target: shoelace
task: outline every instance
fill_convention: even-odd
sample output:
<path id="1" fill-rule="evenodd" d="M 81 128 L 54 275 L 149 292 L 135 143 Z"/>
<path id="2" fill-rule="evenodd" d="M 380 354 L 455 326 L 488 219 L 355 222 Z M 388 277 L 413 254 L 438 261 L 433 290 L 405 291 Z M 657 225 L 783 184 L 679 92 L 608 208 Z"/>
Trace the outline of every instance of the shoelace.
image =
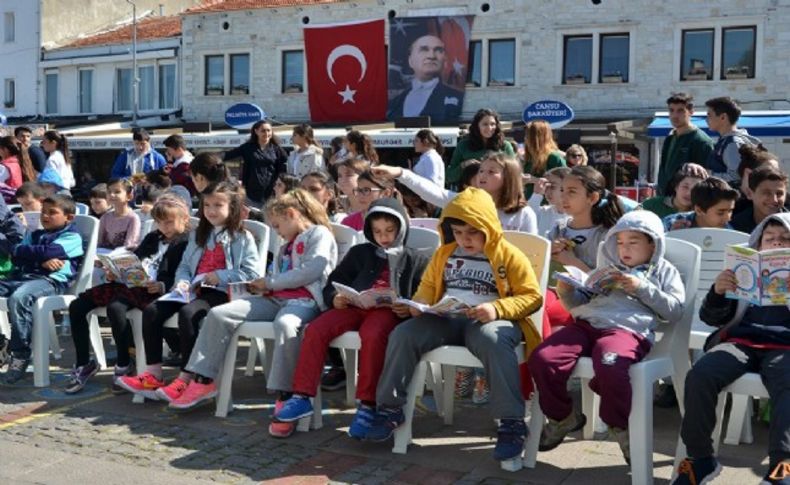
<path id="1" fill-rule="evenodd" d="M 790 461 L 783 461 L 777 465 L 771 473 L 768 478 L 772 480 L 780 480 L 786 478 L 790 475 Z"/>
<path id="2" fill-rule="evenodd" d="M 689 481 L 691 485 L 698 485 L 698 484 L 693 468 L 692 464 L 690 460 L 685 459 L 680 463 L 678 470 L 678 475 L 684 474 L 688 476 Z"/>

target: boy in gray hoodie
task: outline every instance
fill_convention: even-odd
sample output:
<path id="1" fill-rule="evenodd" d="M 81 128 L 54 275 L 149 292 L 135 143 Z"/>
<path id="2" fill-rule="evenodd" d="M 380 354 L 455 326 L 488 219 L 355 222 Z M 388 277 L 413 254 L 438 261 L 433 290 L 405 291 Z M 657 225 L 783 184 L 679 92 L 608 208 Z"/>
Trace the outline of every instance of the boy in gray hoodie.
<path id="1" fill-rule="evenodd" d="M 579 358 L 586 355 L 592 358 L 595 376 L 590 382 L 590 388 L 601 396 L 600 416 L 617 440 L 626 459 L 630 462 L 627 426 L 631 404 L 630 367 L 643 359 L 650 349 L 654 340 L 654 329 L 660 321 L 676 321 L 681 317 L 685 300 L 685 289 L 678 270 L 664 258 L 665 246 L 663 224 L 656 214 L 639 209 L 626 214 L 609 230 L 599 253 L 595 272 L 603 271 L 611 274 L 603 278 L 600 286 L 608 289 L 599 295 L 558 281 L 557 291 L 562 303 L 575 319 L 574 323 L 547 338 L 530 356 L 528 364 L 539 393 L 540 405 L 548 420 L 540 440 L 540 451 L 547 451 L 559 445 L 567 434 L 582 428 L 586 422 L 586 416 L 573 412 L 573 404 L 565 386 Z"/>
<path id="2" fill-rule="evenodd" d="M 719 392 L 747 372 L 759 372 L 771 399 L 771 408 L 769 442 L 769 471 L 760 484 L 790 484 L 790 309 L 788 305 L 766 306 L 752 305 L 743 300 L 727 299 L 726 292 L 736 290 L 737 280 L 733 271 L 728 269 L 721 272 L 703 301 L 700 311 L 701 321 L 719 328 L 706 342 L 707 353 L 692 367 L 685 380 L 685 413 L 681 427 L 681 437 L 687 448 L 688 457 L 680 464 L 677 478 L 673 484 L 707 484 L 720 473 L 721 466 L 713 455 L 712 433 L 717 422 L 716 408 Z M 790 248 L 790 213 L 768 215 L 750 235 L 749 247 L 760 250 L 779 248 Z"/>

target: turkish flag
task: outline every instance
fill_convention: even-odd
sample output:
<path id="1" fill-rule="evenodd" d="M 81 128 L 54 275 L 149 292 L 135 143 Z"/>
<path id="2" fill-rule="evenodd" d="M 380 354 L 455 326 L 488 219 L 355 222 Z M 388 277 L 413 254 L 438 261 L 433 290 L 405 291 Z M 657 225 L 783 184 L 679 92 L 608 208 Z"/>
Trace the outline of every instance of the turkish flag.
<path id="1" fill-rule="evenodd" d="M 387 79 L 384 30 L 385 20 L 375 20 L 304 28 L 310 113 L 312 122 L 358 122 L 379 121 L 385 119 L 387 103 Z"/>

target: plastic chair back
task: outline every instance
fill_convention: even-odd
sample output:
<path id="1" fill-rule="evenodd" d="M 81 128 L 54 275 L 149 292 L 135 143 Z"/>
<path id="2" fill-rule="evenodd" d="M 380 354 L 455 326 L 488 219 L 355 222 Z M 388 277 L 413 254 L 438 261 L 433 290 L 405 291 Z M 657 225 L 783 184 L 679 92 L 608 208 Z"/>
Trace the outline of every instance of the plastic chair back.
<path id="1" fill-rule="evenodd" d="M 342 260 L 350 248 L 360 242 L 359 232 L 350 227 L 336 223 L 332 223 L 331 226 L 337 245 L 338 251 L 338 261 Z"/>

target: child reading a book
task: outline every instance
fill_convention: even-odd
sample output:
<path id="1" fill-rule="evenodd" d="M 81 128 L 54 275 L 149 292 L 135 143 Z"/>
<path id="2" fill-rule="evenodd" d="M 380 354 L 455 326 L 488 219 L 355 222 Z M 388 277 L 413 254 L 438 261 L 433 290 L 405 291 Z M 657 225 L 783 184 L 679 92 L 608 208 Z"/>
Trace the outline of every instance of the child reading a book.
<path id="1" fill-rule="evenodd" d="M 425 304 L 435 304 L 446 296 L 453 296 L 466 302 L 471 307 L 464 316 L 449 317 L 428 313 L 409 307 L 412 318 L 398 325 L 390 335 L 384 365 L 376 392 L 378 410 L 363 439 L 374 441 L 388 440 L 405 419 L 402 409 L 407 399 L 407 386 L 422 355 L 442 345 L 464 345 L 484 364 L 491 388 L 490 410 L 493 417 L 499 420 L 498 436 L 494 454 L 495 460 L 509 460 L 521 454 L 527 432 L 524 416 L 525 405 L 520 386 L 518 362 L 515 350 L 524 337 L 529 349 L 534 348 L 541 338 L 527 317 L 539 308 L 543 300 L 532 266 L 524 253 L 505 240 L 493 199 L 484 189 L 468 188 L 459 194 L 444 208 L 440 225 L 446 243 L 437 250 L 430 261 L 413 300 Z"/>
<path id="2" fill-rule="evenodd" d="M 111 179 L 107 184 L 107 193 L 108 201 L 113 210 L 107 212 L 100 218 L 98 248 L 111 250 L 122 247 L 132 250 L 138 245 L 140 238 L 140 220 L 138 216 L 131 208 L 129 204 L 133 196 L 134 188 L 131 182 L 125 179 Z"/>
<path id="3" fill-rule="evenodd" d="M 332 303 L 332 308 L 308 324 L 303 334 L 302 345 L 293 380 L 293 397 L 286 401 L 281 409 L 274 414 L 274 419 L 285 422 L 292 422 L 312 414 L 313 408 L 309 398 L 315 396 L 320 380 L 326 352 L 332 340 L 348 331 L 358 331 L 362 342 L 359 358 L 359 366 L 356 396 L 360 403 L 348 433 L 352 438 L 362 439 L 374 415 L 376 402 L 376 387 L 382 367 L 389 334 L 409 313 L 402 308 L 395 312 L 390 302 L 366 309 L 353 306 L 349 298 L 335 288 L 334 283 L 346 285 L 358 291 L 373 289 L 390 289 L 394 295 L 410 298 L 419 285 L 427 260 L 414 249 L 403 247 L 408 234 L 409 221 L 404 206 L 394 198 L 384 198 L 372 202 L 365 219 L 365 234 L 368 242 L 353 246 L 335 270 L 330 274 L 328 283 L 323 290 L 324 301 Z"/>
<path id="4" fill-rule="evenodd" d="M 197 228 L 190 233 L 188 243 L 175 274 L 173 291 L 146 307 L 143 313 L 143 334 L 148 368 L 138 375 L 122 377 L 117 382 L 122 388 L 150 399 L 174 400 L 183 394 L 194 375 L 185 370 L 186 361 L 192 350 L 201 322 L 209 310 L 228 301 L 227 286 L 230 282 L 247 281 L 259 277 L 261 270 L 257 245 L 251 233 L 243 228 L 241 216 L 243 201 L 238 186 L 228 181 L 208 186 L 203 190 L 199 210 L 200 218 Z M 162 372 L 163 334 L 164 323 L 176 313 L 178 317 L 182 369 L 177 378 L 165 385 Z"/>
<path id="5" fill-rule="evenodd" d="M 685 289 L 678 270 L 664 258 L 665 244 L 663 227 L 657 215 L 646 210 L 636 210 L 624 215 L 608 232 L 598 258 L 597 271 L 607 271 L 609 282 L 601 282 L 600 287 L 609 289 L 600 295 L 574 287 L 558 278 L 557 291 L 562 303 L 572 314 L 574 322 L 548 337 L 529 357 L 528 366 L 537 387 L 541 409 L 549 419 L 540 438 L 540 451 L 548 451 L 558 446 L 568 433 L 581 429 L 587 421 L 585 415 L 573 412 L 573 402 L 565 386 L 580 356 L 591 356 L 595 375 L 590 382 L 590 388 L 601 396 L 600 416 L 617 440 L 626 460 L 630 463 L 628 425 L 631 403 L 630 367 L 644 358 L 654 341 L 654 330 L 659 321 L 674 322 L 681 317 L 685 300 Z M 611 267 L 619 271 L 612 274 Z"/>
<path id="6" fill-rule="evenodd" d="M 765 306 L 752 305 L 743 300 L 727 299 L 726 293 L 735 291 L 737 285 L 736 274 L 729 269 L 720 273 L 704 299 L 700 311 L 700 317 L 706 324 L 719 328 L 706 342 L 706 353 L 694 365 L 686 376 L 684 397 L 685 409 L 680 434 L 687 451 L 687 456 L 679 466 L 678 475 L 673 484 L 709 483 L 721 472 L 721 466 L 714 456 L 714 449 L 711 436 L 717 421 L 716 408 L 719 393 L 732 382 L 748 372 L 759 372 L 771 400 L 770 430 L 768 451 L 769 467 L 762 484 L 784 484 L 790 480 L 790 368 L 790 310 L 787 305 Z M 790 213 L 773 214 L 764 219 L 750 235 L 748 246 L 761 251 L 778 248 L 790 248 Z"/>
<path id="7" fill-rule="evenodd" d="M 118 378 L 129 375 L 132 368 L 128 348 L 133 344 L 126 313 L 133 308 L 143 310 L 174 284 L 175 272 L 187 245 L 189 222 L 189 211 L 181 199 L 170 194 L 160 197 L 150 212 L 157 225 L 157 230 L 148 234 L 134 252 L 146 270 L 147 279 L 137 286 L 130 286 L 126 283 L 117 281 L 115 276 L 108 271 L 107 278 L 110 282 L 91 288 L 81 294 L 68 306 L 76 355 L 75 367 L 64 389 L 65 394 L 79 393 L 99 369 L 97 363 L 89 355 L 90 343 L 88 313 L 96 308 L 104 306 L 110 323 L 117 351 L 117 359 L 114 370 L 113 390 L 117 392 L 122 390 L 115 382 Z"/>
<path id="8" fill-rule="evenodd" d="M 709 177 L 697 183 L 691 188 L 691 202 L 693 207 L 692 211 L 671 214 L 663 218 L 665 233 L 677 229 L 694 228 L 730 228 L 730 222 L 735 204 L 739 197 L 739 192 L 723 180 L 716 177 Z"/>

